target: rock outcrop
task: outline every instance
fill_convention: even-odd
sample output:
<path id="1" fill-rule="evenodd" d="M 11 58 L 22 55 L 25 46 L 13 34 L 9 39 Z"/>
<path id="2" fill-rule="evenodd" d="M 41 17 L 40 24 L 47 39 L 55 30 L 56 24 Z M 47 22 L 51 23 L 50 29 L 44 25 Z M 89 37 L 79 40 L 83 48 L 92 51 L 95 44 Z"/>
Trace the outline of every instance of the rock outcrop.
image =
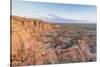
<path id="1" fill-rule="evenodd" d="M 49 64 L 64 63 L 80 62 L 91 61 L 96 61 L 96 35 L 95 31 L 92 35 L 92 33 L 86 33 L 90 31 L 88 30 L 84 30 L 84 31 L 73 29 L 61 29 L 60 26 L 55 25 L 41 20 L 39 19 L 34 19 L 19 17 L 15 16 L 11 16 L 11 64 L 12 66 L 29 65 Z M 56 27 L 58 28 L 55 28 Z"/>

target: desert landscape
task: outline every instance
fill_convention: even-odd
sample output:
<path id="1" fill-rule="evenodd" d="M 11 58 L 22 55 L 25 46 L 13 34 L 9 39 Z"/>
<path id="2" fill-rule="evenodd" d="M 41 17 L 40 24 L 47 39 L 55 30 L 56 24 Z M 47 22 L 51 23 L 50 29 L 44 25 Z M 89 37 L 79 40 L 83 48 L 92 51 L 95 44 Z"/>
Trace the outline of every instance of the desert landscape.
<path id="1" fill-rule="evenodd" d="M 12 67 L 21 66 L 30 66 L 39 65 L 58 64 L 76 63 L 87 62 L 95 62 L 97 58 L 96 56 L 97 54 L 96 34 L 96 21 L 97 23 L 96 14 L 96 5 L 88 5 L 74 4 L 56 3 L 38 2 L 31 1 L 27 1 L 13 0 L 12 2 L 10 20 L 10 37 L 11 35 L 10 44 L 10 64 Z"/>
<path id="2" fill-rule="evenodd" d="M 52 23 L 44 21 L 40 19 L 28 18 L 17 16 L 11 16 L 11 66 L 35 65 L 50 64 L 55 64 L 68 63 L 85 62 L 91 62 L 96 61 L 96 24 L 89 24 L 83 23 L 85 24 L 77 23 Z"/>

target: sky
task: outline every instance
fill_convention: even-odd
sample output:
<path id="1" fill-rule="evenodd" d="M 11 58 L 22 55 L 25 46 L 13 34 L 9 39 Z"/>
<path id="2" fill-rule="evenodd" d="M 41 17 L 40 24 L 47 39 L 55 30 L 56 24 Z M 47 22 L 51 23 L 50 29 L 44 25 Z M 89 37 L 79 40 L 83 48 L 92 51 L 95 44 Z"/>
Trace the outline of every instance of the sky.
<path id="1" fill-rule="evenodd" d="M 68 23 L 66 21 L 80 20 L 81 21 L 81 20 L 88 21 L 88 23 L 96 23 L 96 6 L 94 5 L 83 5 L 73 4 L 69 4 L 53 3 L 48 3 L 40 2 L 26 1 L 16 0 L 12 0 L 12 15 L 20 16 L 24 17 L 33 18 L 43 19 L 44 20 L 54 22 L 61 22 L 59 23 L 64 22 Z M 84 23 L 84 22 L 80 22 L 83 23 Z"/>

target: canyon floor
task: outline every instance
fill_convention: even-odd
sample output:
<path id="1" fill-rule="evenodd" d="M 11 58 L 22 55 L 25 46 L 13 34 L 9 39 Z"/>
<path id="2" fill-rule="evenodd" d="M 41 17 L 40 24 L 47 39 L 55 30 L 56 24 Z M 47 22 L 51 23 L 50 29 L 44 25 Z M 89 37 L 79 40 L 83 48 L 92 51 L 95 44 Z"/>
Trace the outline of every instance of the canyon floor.
<path id="1" fill-rule="evenodd" d="M 75 24 L 71 23 L 67 24 L 68 23 L 61 24 L 57 23 L 55 24 L 46 22 L 42 20 L 38 19 L 34 19 L 26 18 L 15 16 L 11 16 L 11 65 L 13 66 L 17 66 L 34 65 L 51 64 L 57 64 L 68 63 L 85 62 L 91 62 L 96 61 L 96 25 L 94 24 Z"/>

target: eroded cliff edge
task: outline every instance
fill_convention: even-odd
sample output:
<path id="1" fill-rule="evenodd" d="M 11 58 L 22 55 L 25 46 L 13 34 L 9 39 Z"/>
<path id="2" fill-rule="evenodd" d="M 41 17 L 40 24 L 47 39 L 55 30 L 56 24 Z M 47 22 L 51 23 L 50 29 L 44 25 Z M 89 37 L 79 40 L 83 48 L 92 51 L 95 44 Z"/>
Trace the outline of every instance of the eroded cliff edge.
<path id="1" fill-rule="evenodd" d="M 82 62 L 89 61 L 96 61 L 96 32 L 92 31 L 92 33 L 90 30 L 82 29 L 68 28 L 64 29 L 59 26 L 56 29 L 56 25 L 54 24 L 49 23 L 39 19 L 33 19 L 21 17 L 15 16 L 11 16 L 11 63 L 13 66 L 26 65 L 30 65 L 47 64 L 64 63 Z"/>

